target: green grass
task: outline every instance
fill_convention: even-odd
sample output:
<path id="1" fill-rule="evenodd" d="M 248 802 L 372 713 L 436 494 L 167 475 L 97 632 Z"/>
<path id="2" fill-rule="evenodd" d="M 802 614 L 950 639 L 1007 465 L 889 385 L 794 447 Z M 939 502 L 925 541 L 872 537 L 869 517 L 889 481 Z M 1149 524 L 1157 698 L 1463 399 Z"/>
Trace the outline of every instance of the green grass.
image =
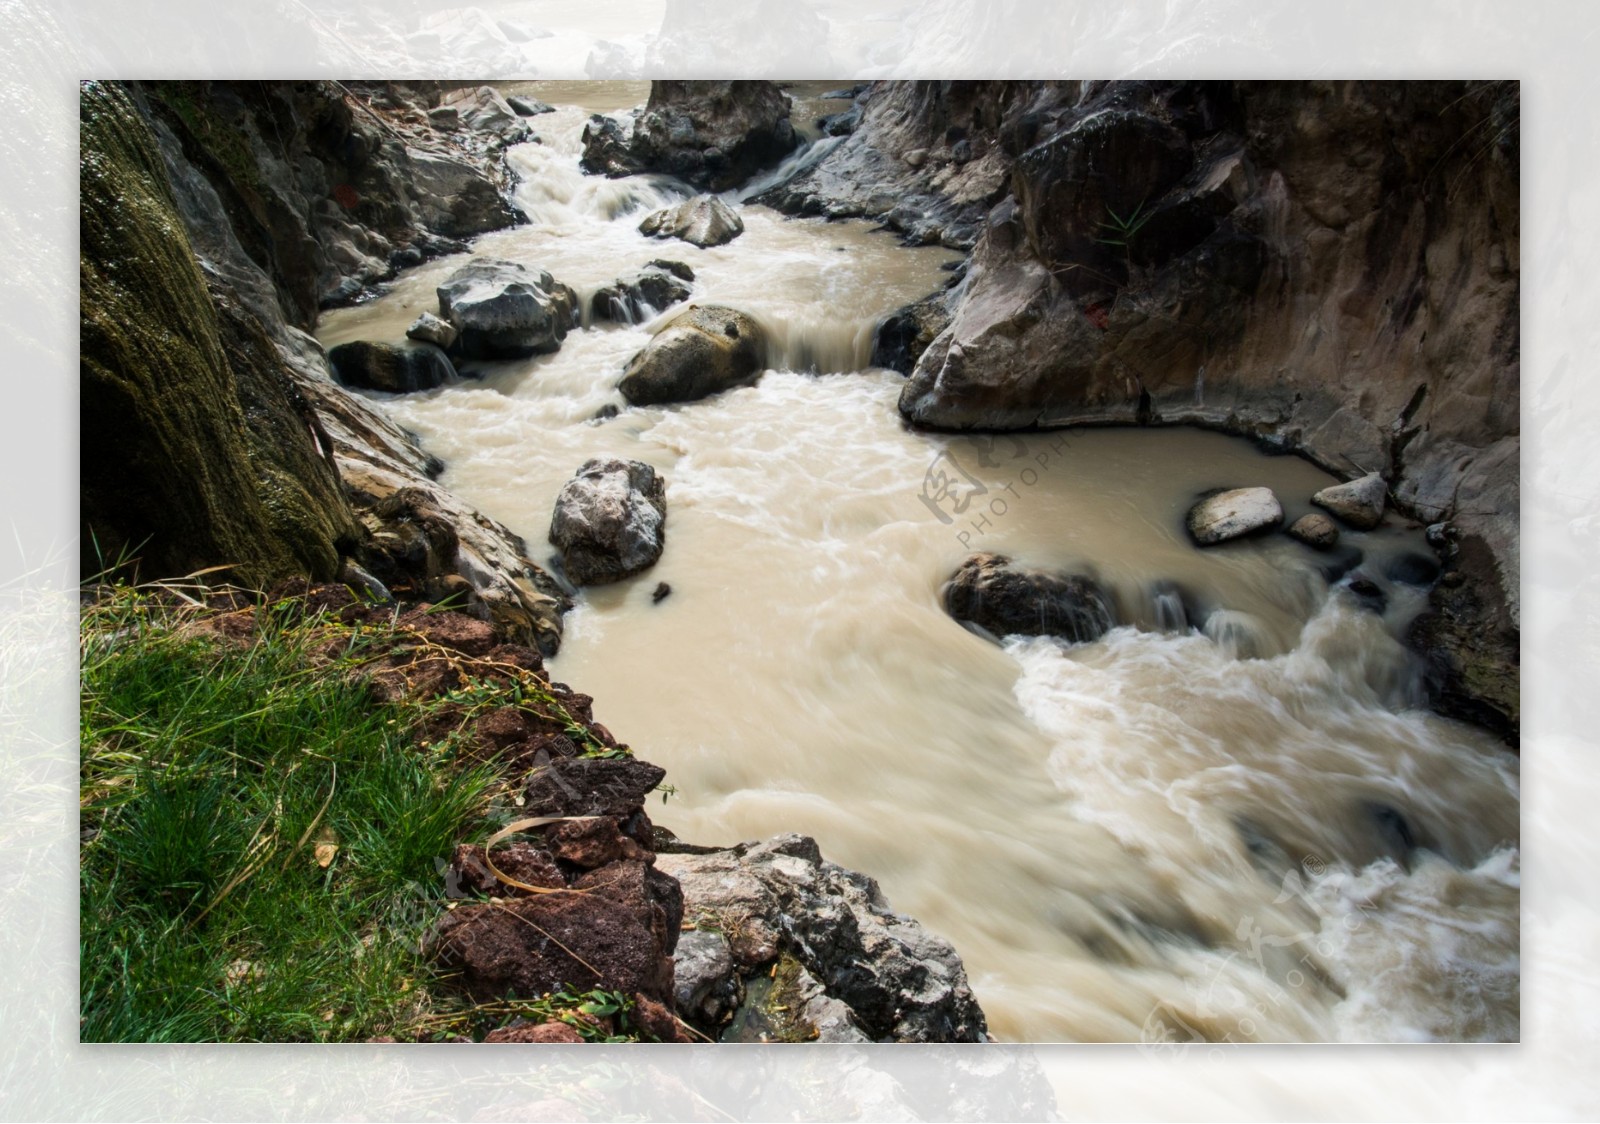
<path id="1" fill-rule="evenodd" d="M 443 907 L 438 864 L 482 817 L 500 779 L 493 765 L 456 761 L 450 741 L 422 750 L 412 733 L 427 705 L 375 703 L 354 672 L 384 633 L 265 607 L 254 643 L 236 644 L 183 627 L 195 615 L 179 598 L 120 586 L 84 609 L 81 635 L 80 1037 L 86 1041 L 340 1041 L 402 1031 L 435 1011 L 431 971 L 418 952 L 421 936 Z"/>

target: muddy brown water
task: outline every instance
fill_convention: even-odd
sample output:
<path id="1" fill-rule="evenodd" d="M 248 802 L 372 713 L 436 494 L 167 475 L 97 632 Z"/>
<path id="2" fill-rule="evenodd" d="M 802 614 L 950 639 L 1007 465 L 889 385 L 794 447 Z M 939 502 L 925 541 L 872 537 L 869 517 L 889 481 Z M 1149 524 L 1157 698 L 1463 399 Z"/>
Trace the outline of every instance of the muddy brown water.
<path id="1" fill-rule="evenodd" d="M 1183 533 L 1184 512 L 1206 488 L 1268 484 L 1294 519 L 1331 477 L 1298 458 L 1265 456 L 1244 440 L 1193 430 L 1098 430 L 976 438 L 910 432 L 894 411 L 901 376 L 867 368 L 873 326 L 882 315 L 941 286 L 948 250 L 903 247 L 868 224 L 794 220 L 745 204 L 745 235 L 709 251 L 638 235 L 639 217 L 684 192 L 665 178 L 598 179 L 577 172 L 578 134 L 589 111 L 614 112 L 643 98 L 644 83 L 525 83 L 525 91 L 563 108 L 537 120 L 544 143 L 513 151 L 529 225 L 480 238 L 473 252 L 540 265 L 584 294 L 656 257 L 681 259 L 696 270 L 694 300 L 731 304 L 758 316 L 773 334 L 772 369 L 758 385 L 687 406 L 627 410 L 614 389 L 622 367 L 656 325 L 587 325 L 548 358 L 476 367 L 476 378 L 420 395 L 375 398 L 448 463 L 444 484 L 523 535 L 542 562 L 554 494 L 586 458 L 611 454 L 651 462 L 668 480 L 667 548 L 659 564 L 635 580 L 581 594 L 552 674 L 596 698 L 596 718 L 667 772 L 675 791 L 649 813 L 685 839 L 720 844 L 796 830 L 816 836 L 827 858 L 875 875 L 893 905 L 955 944 L 998 1039 L 1040 1041 L 1458 1040 L 1518 1037 L 1519 763 L 1486 734 L 1421 710 L 1416 666 L 1396 638 L 1425 594 L 1383 576 L 1392 559 L 1425 548 L 1415 528 L 1345 534 L 1388 597 L 1382 616 L 1324 579 L 1325 558 L 1281 536 L 1198 551 Z M 1095 576 L 1111 591 L 1125 624 L 1093 644 L 980 637 L 943 613 L 940 588 L 963 558 L 977 548 Z M 459 258 L 414 269 L 373 302 L 324 316 L 322 340 L 397 339 Z"/>

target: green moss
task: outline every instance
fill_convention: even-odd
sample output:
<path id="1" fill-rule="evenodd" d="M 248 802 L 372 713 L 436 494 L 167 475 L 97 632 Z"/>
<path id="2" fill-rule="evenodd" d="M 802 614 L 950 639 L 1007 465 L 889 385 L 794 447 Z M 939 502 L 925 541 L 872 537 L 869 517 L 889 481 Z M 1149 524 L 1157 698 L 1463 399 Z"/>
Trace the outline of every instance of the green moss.
<path id="1" fill-rule="evenodd" d="M 236 324 L 225 334 L 180 219 L 153 135 L 125 90 L 115 83 L 87 82 L 81 88 L 80 412 L 83 569 L 95 573 L 105 558 L 138 555 L 146 576 L 176 575 L 228 564 L 236 581 L 259 586 L 292 575 L 330 576 L 338 563 L 334 539 L 355 529 L 330 467 L 316 457 L 306 425 L 295 417 L 284 388 L 255 377 L 247 419 L 236 371 L 276 362 L 264 336 L 251 345 Z"/>

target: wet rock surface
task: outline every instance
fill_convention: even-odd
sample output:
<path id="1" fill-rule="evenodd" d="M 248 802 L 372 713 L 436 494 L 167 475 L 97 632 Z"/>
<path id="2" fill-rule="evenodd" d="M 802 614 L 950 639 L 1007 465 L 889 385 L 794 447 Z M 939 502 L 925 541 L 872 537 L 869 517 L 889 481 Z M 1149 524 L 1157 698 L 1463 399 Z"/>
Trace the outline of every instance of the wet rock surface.
<path id="1" fill-rule="evenodd" d="M 1075 642 L 1096 640 L 1117 623 L 1111 600 L 1093 579 L 1082 575 L 1059 575 L 1016 568 L 1008 557 L 994 554 L 979 554 L 969 557 L 950 579 L 944 594 L 947 611 L 958 620 L 976 625 L 997 637 L 1010 635 L 1055 636 Z"/>
<path id="2" fill-rule="evenodd" d="M 455 379 L 457 375 L 454 366 L 441 348 L 429 343 L 399 345 L 366 341 L 355 341 L 332 348 L 327 356 L 335 377 L 344 385 L 393 393 L 405 393 L 434 388 Z"/>
<path id="3" fill-rule="evenodd" d="M 940 291 L 890 314 L 875 330 L 870 364 L 909 375 L 930 344 L 948 327 L 950 321 L 949 294 Z"/>
<path id="4" fill-rule="evenodd" d="M 548 539 L 560 549 L 567 578 L 580 585 L 604 584 L 632 576 L 653 565 L 664 549 L 666 512 L 665 481 L 646 463 L 598 457 L 585 463 L 557 496 Z"/>
<path id="5" fill-rule="evenodd" d="M 1348 482 L 1322 489 L 1312 496 L 1312 502 L 1326 509 L 1345 523 L 1357 529 L 1366 530 L 1377 526 L 1382 520 L 1388 492 L 1387 484 L 1380 474 L 1373 472 Z"/>
<path id="6" fill-rule="evenodd" d="M 518 263 L 493 259 L 475 259 L 452 274 L 437 290 L 440 316 L 458 331 L 457 348 L 463 356 L 490 360 L 519 358 L 556 351 L 568 332 L 577 325 L 578 300 L 575 293 L 543 270 L 530 270 Z"/>
<path id="7" fill-rule="evenodd" d="M 956 953 L 946 942 L 890 910 L 874 880 L 824 860 L 814 840 L 795 834 L 708 853 L 658 855 L 657 866 L 683 887 L 685 919 L 699 933 L 678 989 L 706 1033 L 723 1033 L 725 1028 L 707 1015 L 728 1018 L 740 1010 L 761 1015 L 765 1023 L 738 1020 L 732 1038 L 798 1040 L 980 1041 L 986 1028 Z"/>
<path id="8" fill-rule="evenodd" d="M 1319 550 L 1326 550 L 1337 544 L 1339 537 L 1339 529 L 1329 517 L 1320 514 L 1312 513 L 1301 517 L 1289 526 L 1286 533 L 1295 539 Z"/>
<path id="9" fill-rule="evenodd" d="M 618 388 L 631 405 L 649 405 L 698 400 L 725 390 L 755 382 L 765 368 L 765 334 L 753 318 L 736 310 L 714 305 L 694 305 L 671 321 L 628 363 Z"/>
<path id="10" fill-rule="evenodd" d="M 1212 545 L 1273 529 L 1282 524 L 1283 510 L 1277 498 L 1269 488 L 1250 487 L 1223 491 L 1201 500 L 1191 509 L 1186 519 L 1187 530 L 1196 543 L 1203 546 Z"/>
<path id="11" fill-rule="evenodd" d="M 680 263 L 665 262 L 651 264 L 631 276 L 623 277 L 597 290 L 591 300 L 591 315 L 596 319 L 629 324 L 641 323 L 690 297 L 693 273 Z"/>
<path id="12" fill-rule="evenodd" d="M 674 237 L 703 248 L 726 244 L 744 232 L 744 222 L 737 213 L 717 196 L 702 195 L 648 215 L 639 225 L 640 232 L 648 236 L 663 238 Z"/>

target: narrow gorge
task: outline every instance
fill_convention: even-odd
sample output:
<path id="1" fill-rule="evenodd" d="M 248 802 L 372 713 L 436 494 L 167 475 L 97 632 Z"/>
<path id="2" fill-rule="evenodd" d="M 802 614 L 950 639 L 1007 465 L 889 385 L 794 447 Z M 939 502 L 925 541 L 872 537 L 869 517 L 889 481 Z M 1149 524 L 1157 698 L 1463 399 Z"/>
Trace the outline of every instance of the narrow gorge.
<path id="1" fill-rule="evenodd" d="M 272 635 L 276 613 L 311 622 L 313 660 L 347 660 L 374 704 L 423 706 L 417 754 L 497 778 L 440 852 L 406 869 L 429 906 L 407 923 L 430 997 L 406 1019 L 348 1024 L 352 1038 L 497 1040 L 1181 1042 L 1518 1040 L 1519 1036 L 1518 90 L 1514 82 L 86 83 L 82 89 L 82 566 L 87 606 L 125 582 L 174 582 L 202 611 L 186 628 L 220 652 Z M 85 781 L 87 864 L 136 823 L 140 799 Z M 337 775 L 318 819 L 271 829 L 307 847 L 342 814 Z M 341 825 L 325 870 L 362 862 L 355 829 Z M 257 953 L 222 955 L 231 988 L 250 986 Z"/>

